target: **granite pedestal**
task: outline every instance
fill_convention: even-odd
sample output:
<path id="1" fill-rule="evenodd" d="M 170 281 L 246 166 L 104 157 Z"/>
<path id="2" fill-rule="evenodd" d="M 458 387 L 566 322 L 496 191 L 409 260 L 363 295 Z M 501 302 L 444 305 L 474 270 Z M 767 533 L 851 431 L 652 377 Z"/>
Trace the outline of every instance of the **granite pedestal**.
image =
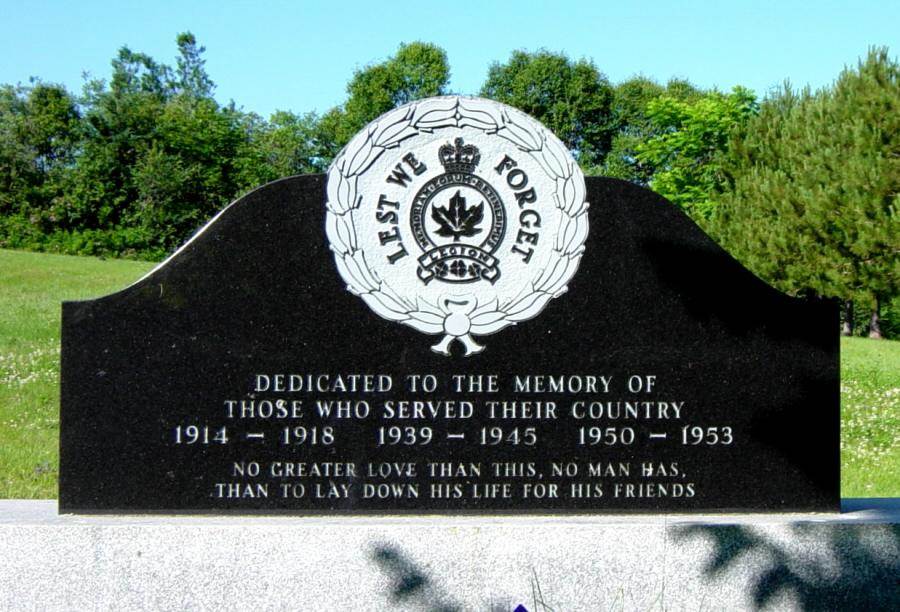
<path id="1" fill-rule="evenodd" d="M 893 500 L 845 500 L 843 514 L 663 515 L 540 517 L 382 517 L 378 518 L 86 516 L 58 515 L 56 501 L 0 501 L 0 609 L 51 610 L 514 610 L 521 604 L 527 611 L 754 609 L 889 609 L 900 601 L 900 502 Z"/>

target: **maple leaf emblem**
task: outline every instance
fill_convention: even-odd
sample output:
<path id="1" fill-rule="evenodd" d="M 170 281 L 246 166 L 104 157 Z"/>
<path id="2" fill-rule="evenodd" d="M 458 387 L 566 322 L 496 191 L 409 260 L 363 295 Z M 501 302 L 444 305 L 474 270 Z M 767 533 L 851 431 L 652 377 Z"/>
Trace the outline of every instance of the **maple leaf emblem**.
<path id="1" fill-rule="evenodd" d="M 460 189 L 454 194 L 446 207 L 434 206 L 432 210 L 432 217 L 440 226 L 436 233 L 441 236 L 454 238 L 454 242 L 459 242 L 461 237 L 474 236 L 482 231 L 476 226 L 483 220 L 484 203 L 480 202 L 477 206 L 467 207 L 465 196 L 461 196 Z"/>

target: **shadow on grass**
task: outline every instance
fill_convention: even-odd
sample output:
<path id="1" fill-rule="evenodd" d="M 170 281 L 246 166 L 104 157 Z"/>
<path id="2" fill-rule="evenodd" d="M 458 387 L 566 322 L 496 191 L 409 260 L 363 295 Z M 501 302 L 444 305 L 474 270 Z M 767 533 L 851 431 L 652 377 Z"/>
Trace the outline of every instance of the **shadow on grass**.
<path id="1" fill-rule="evenodd" d="M 742 526 L 710 525 L 695 525 L 678 528 L 675 534 L 676 540 L 703 538 L 712 543 L 714 547 L 703 572 L 710 579 L 722 578 L 725 574 L 743 569 L 754 574 L 749 585 L 754 605 L 759 608 L 774 604 L 783 596 L 791 597 L 805 610 L 817 611 L 844 610 L 900 610 L 900 525 L 875 526 L 798 524 L 792 527 L 793 534 L 799 540 L 807 541 L 816 540 L 822 543 L 821 554 L 802 553 Z"/>

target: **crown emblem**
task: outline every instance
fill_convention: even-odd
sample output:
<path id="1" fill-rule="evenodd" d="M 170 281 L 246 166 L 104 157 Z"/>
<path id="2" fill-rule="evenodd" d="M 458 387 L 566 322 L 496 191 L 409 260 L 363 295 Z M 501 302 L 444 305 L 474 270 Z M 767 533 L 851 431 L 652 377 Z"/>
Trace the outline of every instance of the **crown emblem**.
<path id="1" fill-rule="evenodd" d="M 478 148 L 472 145 L 465 145 L 462 138 L 456 138 L 453 145 L 448 143 L 440 147 L 439 152 L 440 163 L 444 166 L 447 172 L 457 172 L 472 173 L 480 160 L 480 154 Z"/>

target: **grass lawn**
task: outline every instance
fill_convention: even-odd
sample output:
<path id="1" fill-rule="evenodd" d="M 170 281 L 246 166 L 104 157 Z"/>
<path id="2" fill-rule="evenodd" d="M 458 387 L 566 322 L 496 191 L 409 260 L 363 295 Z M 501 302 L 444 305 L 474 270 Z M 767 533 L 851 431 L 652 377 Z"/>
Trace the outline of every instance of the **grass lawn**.
<path id="1" fill-rule="evenodd" d="M 842 497 L 900 497 L 900 342 L 871 340 L 862 338 L 844 338 L 841 345 L 842 463 Z"/>
<path id="2" fill-rule="evenodd" d="M 112 260 L 0 250 L 0 498 L 55 498 L 57 494 L 59 414 L 60 301 L 97 297 L 125 287 L 153 267 L 153 263 L 118 260 Z"/>
<path id="3" fill-rule="evenodd" d="M 64 256 L 0 250 L 0 498 L 55 498 L 58 469 L 58 373 L 61 300 L 97 297 L 125 287 L 153 267 L 153 263 Z M 900 497 L 900 342 L 855 338 L 842 340 L 842 495 L 846 497 Z"/>

